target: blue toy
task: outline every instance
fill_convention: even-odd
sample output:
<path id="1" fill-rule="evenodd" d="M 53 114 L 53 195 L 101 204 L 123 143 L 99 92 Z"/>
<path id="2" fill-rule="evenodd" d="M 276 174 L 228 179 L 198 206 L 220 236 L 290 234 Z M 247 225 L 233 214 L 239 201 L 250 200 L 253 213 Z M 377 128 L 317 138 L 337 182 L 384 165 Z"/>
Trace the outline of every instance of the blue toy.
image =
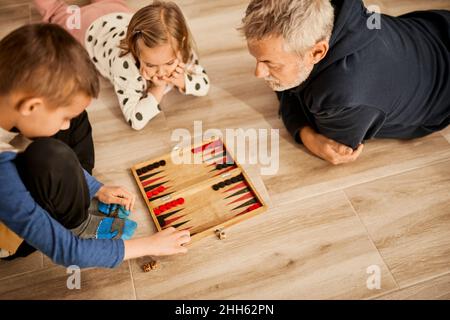
<path id="1" fill-rule="evenodd" d="M 102 202 L 99 201 L 98 206 L 98 211 L 108 216 L 113 217 L 117 217 L 123 219 L 127 218 L 130 214 L 130 211 L 126 210 L 123 206 L 116 204 L 106 204 Z"/>

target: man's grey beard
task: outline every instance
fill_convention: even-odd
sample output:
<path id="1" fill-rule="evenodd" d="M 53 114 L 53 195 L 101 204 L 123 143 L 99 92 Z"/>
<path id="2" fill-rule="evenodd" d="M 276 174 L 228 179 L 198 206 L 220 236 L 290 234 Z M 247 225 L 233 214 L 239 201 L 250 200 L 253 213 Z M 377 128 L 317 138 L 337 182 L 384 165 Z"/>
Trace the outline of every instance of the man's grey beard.
<path id="1" fill-rule="evenodd" d="M 279 92 L 288 90 L 296 87 L 303 83 L 305 81 L 306 81 L 312 71 L 313 67 L 313 66 L 306 68 L 302 63 L 300 66 L 300 71 L 296 81 L 290 84 L 286 85 L 281 85 L 278 80 L 272 77 L 269 77 L 265 78 L 266 83 L 270 86 L 272 90 L 277 91 Z"/>

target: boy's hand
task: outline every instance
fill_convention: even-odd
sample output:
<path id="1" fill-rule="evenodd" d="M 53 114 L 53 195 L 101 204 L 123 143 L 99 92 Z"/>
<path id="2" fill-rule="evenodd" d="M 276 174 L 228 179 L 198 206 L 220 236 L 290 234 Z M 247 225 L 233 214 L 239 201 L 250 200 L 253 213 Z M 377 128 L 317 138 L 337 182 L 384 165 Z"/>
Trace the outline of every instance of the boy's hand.
<path id="1" fill-rule="evenodd" d="M 135 195 L 125 189 L 121 187 L 115 186 L 102 186 L 98 191 L 96 195 L 95 195 L 98 199 L 100 201 L 107 204 L 118 204 L 124 206 L 127 211 L 130 211 L 134 209 L 135 199 L 136 199 Z"/>
<path id="2" fill-rule="evenodd" d="M 170 76 L 165 78 L 166 81 L 171 84 L 177 87 L 184 92 L 185 88 L 185 64 L 181 62 L 178 59 L 176 60 L 177 66 Z"/>
<path id="3" fill-rule="evenodd" d="M 170 255 L 181 253 L 186 253 L 187 249 L 182 245 L 191 241 L 190 234 L 189 230 L 178 231 L 174 228 L 170 227 L 148 237 L 147 245 L 148 255 L 153 255 L 157 256 Z"/>
<path id="4" fill-rule="evenodd" d="M 330 139 L 325 136 L 315 132 L 311 127 L 305 127 L 300 130 L 300 137 L 303 143 L 307 149 L 315 155 L 329 162 L 334 165 L 336 165 L 355 161 L 359 156 L 363 149 L 364 145 L 360 144 L 356 150 Z"/>
<path id="5" fill-rule="evenodd" d="M 182 245 L 186 244 L 191 241 L 190 233 L 188 230 L 178 231 L 174 228 L 170 227 L 150 236 L 128 240 L 124 241 L 125 251 L 124 260 L 132 259 L 144 256 L 157 256 L 172 255 L 187 252 L 187 248 Z"/>

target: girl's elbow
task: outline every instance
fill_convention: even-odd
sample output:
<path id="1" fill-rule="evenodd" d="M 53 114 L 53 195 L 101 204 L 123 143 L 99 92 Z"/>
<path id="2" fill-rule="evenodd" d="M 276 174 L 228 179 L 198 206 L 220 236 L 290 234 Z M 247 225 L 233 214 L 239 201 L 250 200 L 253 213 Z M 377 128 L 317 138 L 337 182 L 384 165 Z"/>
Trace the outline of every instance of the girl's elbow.
<path id="1" fill-rule="evenodd" d="M 133 120 L 130 119 L 128 122 L 132 129 L 133 129 L 136 131 L 140 131 L 145 128 L 148 123 L 153 117 L 146 119 L 142 119 L 142 117 L 139 121 L 139 119 Z"/>
<path id="2" fill-rule="evenodd" d="M 146 126 L 147 122 L 143 123 L 139 123 L 139 124 L 134 122 L 132 123 L 131 124 L 131 128 L 135 130 L 136 131 L 140 131 Z"/>
<path id="3" fill-rule="evenodd" d="M 203 90 L 202 90 L 198 92 L 197 93 L 196 95 L 200 97 L 203 97 L 208 95 L 210 90 L 210 85 L 208 85 L 204 87 Z"/>

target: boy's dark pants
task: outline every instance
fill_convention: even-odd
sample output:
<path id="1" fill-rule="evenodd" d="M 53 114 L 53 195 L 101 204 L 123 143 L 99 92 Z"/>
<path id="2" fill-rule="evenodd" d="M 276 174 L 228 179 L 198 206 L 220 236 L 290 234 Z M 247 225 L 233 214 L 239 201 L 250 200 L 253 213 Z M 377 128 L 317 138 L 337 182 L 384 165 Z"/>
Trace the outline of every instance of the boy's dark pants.
<path id="1" fill-rule="evenodd" d="M 76 228 L 87 218 L 90 201 L 89 191 L 82 168 L 91 173 L 94 166 L 94 151 L 91 126 L 85 110 L 81 115 L 72 120 L 69 130 L 61 131 L 51 138 L 41 138 L 34 140 L 23 153 L 18 153 L 15 163 L 20 176 L 25 186 L 37 203 L 55 219 L 68 229 Z M 24 241 L 13 256 L 6 258 L 8 260 L 26 256 L 37 250 Z"/>

